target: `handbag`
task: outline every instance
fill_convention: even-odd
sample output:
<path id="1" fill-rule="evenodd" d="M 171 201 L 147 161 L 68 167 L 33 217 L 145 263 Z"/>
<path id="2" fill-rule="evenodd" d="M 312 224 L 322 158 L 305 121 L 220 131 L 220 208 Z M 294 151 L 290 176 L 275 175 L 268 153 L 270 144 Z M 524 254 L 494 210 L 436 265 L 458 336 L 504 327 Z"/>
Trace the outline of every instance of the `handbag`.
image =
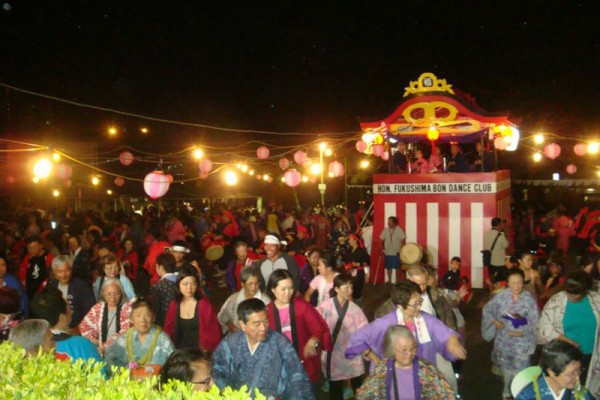
<path id="1" fill-rule="evenodd" d="M 498 232 L 498 234 L 493 242 L 491 247 L 490 250 L 483 250 L 481 251 L 482 255 L 483 263 L 484 266 L 490 266 L 491 264 L 491 260 L 492 252 L 500 235 L 502 234 L 502 232 Z"/>

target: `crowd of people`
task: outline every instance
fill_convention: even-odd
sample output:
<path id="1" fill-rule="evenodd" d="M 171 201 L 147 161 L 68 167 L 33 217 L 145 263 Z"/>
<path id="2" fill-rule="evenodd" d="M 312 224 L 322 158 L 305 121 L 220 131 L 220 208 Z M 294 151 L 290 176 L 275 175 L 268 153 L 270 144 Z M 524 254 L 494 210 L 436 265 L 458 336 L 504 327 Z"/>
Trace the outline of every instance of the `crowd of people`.
<path id="1" fill-rule="evenodd" d="M 435 266 L 418 263 L 402 267 L 398 255 L 406 237 L 396 218 L 390 217 L 384 231 L 375 233 L 363 209 L 354 212 L 342 207 L 294 211 L 274 206 L 262 210 L 220 207 L 196 213 L 187 208 L 160 211 L 151 207 L 141 214 L 98 210 L 79 213 L 68 210 L 54 214 L 36 210 L 19 209 L 3 222 L 0 244 L 0 340 L 10 340 L 30 352 L 53 351 L 58 360 L 93 359 L 104 363 L 107 380 L 113 366 L 128 368 L 136 379 L 159 374 L 161 383 L 173 378 L 192 383 L 196 390 L 207 390 L 212 386 L 257 389 L 269 398 L 312 399 L 324 390 L 331 399 L 449 399 L 458 398 L 457 376 L 467 355 L 465 347 L 465 322 L 461 312 L 472 296 L 468 281 L 461 274 L 461 258 L 453 256 L 447 273 L 440 277 Z M 492 360 L 495 372 L 504 379 L 503 397 L 512 398 L 511 382 L 537 355 L 543 372 L 517 395 L 517 399 L 590 398 L 600 395 L 597 343 L 600 313 L 600 301 L 593 285 L 599 271 L 593 259 L 584 256 L 581 267 L 565 277 L 560 257 L 550 258 L 543 267 L 535 265 L 529 249 L 514 257 L 508 256 L 514 241 L 502 219 L 495 218 L 483 241 L 488 254 L 490 299 L 483 309 L 481 332 L 485 340 L 494 341 Z M 382 240 L 390 298 L 375 310 L 375 320 L 369 321 L 363 309 L 363 289 L 369 272 L 371 245 L 374 233 Z M 221 306 L 211 296 L 220 289 L 229 293 Z"/>

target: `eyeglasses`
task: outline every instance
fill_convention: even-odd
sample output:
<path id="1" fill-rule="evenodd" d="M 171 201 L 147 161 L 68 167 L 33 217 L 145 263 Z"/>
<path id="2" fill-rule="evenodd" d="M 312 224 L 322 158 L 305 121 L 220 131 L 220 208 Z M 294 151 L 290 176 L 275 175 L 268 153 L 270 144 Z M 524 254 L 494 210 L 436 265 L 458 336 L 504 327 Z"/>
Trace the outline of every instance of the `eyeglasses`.
<path id="1" fill-rule="evenodd" d="M 411 347 L 409 348 L 395 349 L 395 352 L 401 354 L 407 354 L 416 353 L 417 349 L 417 347 Z"/>
<path id="2" fill-rule="evenodd" d="M 190 382 L 193 384 L 202 385 L 206 386 L 210 385 L 212 381 L 212 376 L 211 378 L 210 376 L 205 379 L 200 381 L 196 381 Z"/>
<path id="3" fill-rule="evenodd" d="M 407 304 L 408 307 L 416 308 L 420 308 L 422 306 L 423 302 L 422 300 L 420 301 L 418 301 L 411 304 Z"/>
<path id="4" fill-rule="evenodd" d="M 579 377 L 581 374 L 581 370 L 582 369 L 578 368 L 577 369 L 569 373 L 567 373 L 563 371 L 564 376 L 570 379 L 574 379 Z"/>

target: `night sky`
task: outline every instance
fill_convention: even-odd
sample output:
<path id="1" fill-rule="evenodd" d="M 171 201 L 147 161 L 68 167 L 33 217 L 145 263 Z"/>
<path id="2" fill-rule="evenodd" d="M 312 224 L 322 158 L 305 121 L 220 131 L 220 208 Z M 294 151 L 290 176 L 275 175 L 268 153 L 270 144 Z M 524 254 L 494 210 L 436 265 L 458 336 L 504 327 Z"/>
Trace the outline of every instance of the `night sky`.
<path id="1" fill-rule="evenodd" d="M 156 117 L 236 128 L 282 131 L 322 132 L 358 130 L 357 117 L 381 118 L 390 114 L 401 101 L 405 85 L 428 70 L 477 98 L 479 105 L 491 112 L 509 111 L 524 131 L 542 129 L 563 135 L 600 134 L 596 128 L 600 120 L 600 28 L 597 19 L 600 9 L 598 2 L 544 1 L 472 2 L 465 7 L 450 2 L 372 2 L 192 1 L 81 1 L 77 2 L 8 0 L 0 13 L 1 53 L 0 82 L 72 100 Z M 27 133 L 47 131 L 66 137 L 74 133 L 100 138 L 107 124 L 114 122 L 132 130 L 139 124 L 146 124 L 161 134 L 179 134 L 183 141 L 198 134 L 210 134 L 212 140 L 227 138 L 227 134 L 165 124 L 151 124 L 106 113 L 91 111 L 2 90 L 0 117 L 5 132 Z"/>

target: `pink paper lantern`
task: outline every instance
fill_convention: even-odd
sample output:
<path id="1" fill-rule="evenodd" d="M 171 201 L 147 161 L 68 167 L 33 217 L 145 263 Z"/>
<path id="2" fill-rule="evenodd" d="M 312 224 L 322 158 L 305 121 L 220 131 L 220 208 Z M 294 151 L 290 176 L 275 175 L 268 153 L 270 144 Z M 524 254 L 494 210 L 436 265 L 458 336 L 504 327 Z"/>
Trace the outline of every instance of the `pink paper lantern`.
<path id="1" fill-rule="evenodd" d="M 173 176 L 171 174 L 167 174 L 166 176 L 167 180 L 169 183 L 169 184 L 173 183 Z"/>
<path id="2" fill-rule="evenodd" d="M 199 169 L 200 171 L 208 174 L 208 173 L 212 171 L 213 167 L 213 163 L 210 159 L 206 158 L 204 158 L 199 161 Z"/>
<path id="3" fill-rule="evenodd" d="M 381 156 L 382 160 L 387 161 L 389 160 L 389 151 L 384 151 L 382 155 Z"/>
<path id="4" fill-rule="evenodd" d="M 121 187 L 123 186 L 125 182 L 124 178 L 119 176 L 115 178 L 114 182 L 116 186 Z"/>
<path id="5" fill-rule="evenodd" d="M 270 153 L 269 149 L 265 146 L 262 146 L 257 149 L 257 157 L 262 160 L 268 158 Z"/>
<path id="6" fill-rule="evenodd" d="M 72 174 L 72 168 L 70 165 L 66 164 L 60 164 L 55 167 L 55 173 L 56 177 L 62 180 L 69 179 L 71 178 Z"/>
<path id="7" fill-rule="evenodd" d="M 544 153 L 546 157 L 551 159 L 553 160 L 557 158 L 560 154 L 561 152 L 561 148 L 558 144 L 554 143 L 549 143 L 551 144 L 547 144 L 544 148 Z"/>
<path id="8" fill-rule="evenodd" d="M 121 164 L 125 166 L 129 166 L 134 160 L 134 157 L 132 153 L 128 151 L 123 151 L 125 152 L 121 152 L 119 158 Z"/>
<path id="9" fill-rule="evenodd" d="M 72 185 L 72 181 L 69 179 L 67 179 L 63 181 L 63 185 L 68 188 L 70 188 Z"/>
<path id="10" fill-rule="evenodd" d="M 356 150 L 361 153 L 365 153 L 364 152 L 367 148 L 367 143 L 362 140 L 358 140 L 356 143 Z"/>
<path id="11" fill-rule="evenodd" d="M 290 161 L 286 158 L 281 158 L 279 161 L 279 165 L 282 170 L 284 170 L 288 168 L 290 164 Z"/>
<path id="12" fill-rule="evenodd" d="M 503 137 L 498 137 L 494 139 L 494 147 L 498 150 L 504 150 L 506 147 L 506 143 Z"/>
<path id="13" fill-rule="evenodd" d="M 294 155 L 294 161 L 299 165 L 304 165 L 304 164 L 306 160 L 306 153 L 302 151 L 297 151 Z"/>
<path id="14" fill-rule="evenodd" d="M 337 161 L 332 161 L 334 162 L 331 162 L 328 169 L 329 173 L 335 177 L 340 177 L 344 175 L 344 165 Z"/>
<path id="15" fill-rule="evenodd" d="M 372 151 L 374 156 L 379 157 L 383 154 L 384 150 L 384 146 L 380 144 L 377 144 L 372 146 Z"/>
<path id="16" fill-rule="evenodd" d="M 587 147 L 585 143 L 579 143 L 574 146 L 574 153 L 578 156 L 583 156 L 587 154 Z"/>
<path id="17" fill-rule="evenodd" d="M 202 180 L 206 180 L 208 178 L 209 174 L 210 173 L 204 172 L 200 172 L 199 177 Z"/>
<path id="18" fill-rule="evenodd" d="M 566 172 L 571 175 L 575 174 L 577 172 L 577 168 L 576 165 L 572 164 L 569 164 L 566 168 Z"/>
<path id="19" fill-rule="evenodd" d="M 297 171 L 293 169 L 285 172 L 284 175 L 285 180 L 285 184 L 291 187 L 296 187 L 301 181 L 301 174 Z"/>
<path id="20" fill-rule="evenodd" d="M 161 171 L 154 171 L 146 175 L 144 179 L 144 190 L 147 195 L 152 199 L 157 199 L 165 195 L 169 188 L 169 183 L 165 174 Z"/>

